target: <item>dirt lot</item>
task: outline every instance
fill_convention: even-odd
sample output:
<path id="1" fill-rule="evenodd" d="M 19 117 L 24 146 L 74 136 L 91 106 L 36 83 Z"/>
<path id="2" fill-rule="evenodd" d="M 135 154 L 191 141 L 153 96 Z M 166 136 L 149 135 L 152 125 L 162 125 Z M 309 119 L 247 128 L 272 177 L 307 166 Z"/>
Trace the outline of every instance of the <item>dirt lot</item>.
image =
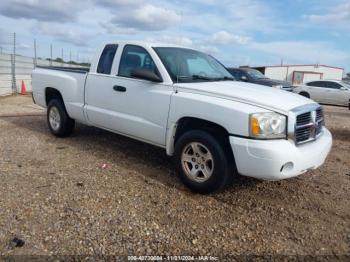
<path id="1" fill-rule="evenodd" d="M 33 105 L 30 97 L 0 98 L 0 254 L 7 255 L 34 254 L 56 254 L 61 255 L 84 254 L 125 254 L 152 255 L 167 254 L 178 255 L 191 254 L 224 256 L 229 254 L 282 255 L 350 255 L 350 111 L 344 108 L 326 107 L 326 121 L 334 136 L 334 147 L 324 167 L 296 178 L 279 182 L 262 182 L 247 178 L 239 178 L 232 187 L 221 193 L 205 196 L 190 193 L 181 183 L 173 172 L 171 161 L 161 149 L 94 128 L 78 125 L 74 135 L 66 139 L 55 138 L 49 133 L 43 112 Z M 23 247 L 17 247 L 11 240 L 16 237 L 25 241 Z M 100 167 L 107 163 L 106 169 Z"/>

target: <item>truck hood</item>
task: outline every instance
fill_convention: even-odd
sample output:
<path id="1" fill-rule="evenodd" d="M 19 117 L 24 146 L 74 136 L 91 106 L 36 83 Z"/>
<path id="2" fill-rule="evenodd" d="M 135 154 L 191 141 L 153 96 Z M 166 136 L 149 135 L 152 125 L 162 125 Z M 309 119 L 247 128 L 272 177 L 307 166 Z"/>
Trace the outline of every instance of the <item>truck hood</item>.
<path id="1" fill-rule="evenodd" d="M 270 87 L 248 83 L 235 81 L 220 81 L 218 82 L 206 82 L 184 83 L 177 83 L 175 86 L 179 92 L 188 92 L 208 95 L 241 102 L 264 108 L 270 110 L 283 113 L 288 113 L 291 109 L 308 104 L 316 103 L 314 101 L 299 95 Z"/>

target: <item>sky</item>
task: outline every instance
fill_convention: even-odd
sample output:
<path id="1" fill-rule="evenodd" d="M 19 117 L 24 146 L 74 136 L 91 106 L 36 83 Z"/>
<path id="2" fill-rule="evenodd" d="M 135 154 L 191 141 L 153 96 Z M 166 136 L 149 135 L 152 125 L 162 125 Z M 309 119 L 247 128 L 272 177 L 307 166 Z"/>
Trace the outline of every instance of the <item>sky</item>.
<path id="1" fill-rule="evenodd" d="M 79 59 L 81 63 L 91 61 L 95 48 L 105 43 L 121 40 L 136 40 L 177 44 L 201 50 L 214 56 L 227 66 L 249 65 L 253 66 L 285 64 L 323 64 L 345 68 L 345 72 L 350 72 L 350 0 L 242 0 L 193 0 L 183 1 L 177 0 L 169 1 L 155 0 L 149 1 L 135 0 L 0 0 L 0 45 L 2 52 L 11 52 L 12 34 L 16 32 L 18 54 L 33 56 L 34 38 L 37 43 L 37 56 L 42 57 L 50 57 L 50 44 L 53 44 L 53 58 L 61 57 L 62 51 L 64 60 Z"/>

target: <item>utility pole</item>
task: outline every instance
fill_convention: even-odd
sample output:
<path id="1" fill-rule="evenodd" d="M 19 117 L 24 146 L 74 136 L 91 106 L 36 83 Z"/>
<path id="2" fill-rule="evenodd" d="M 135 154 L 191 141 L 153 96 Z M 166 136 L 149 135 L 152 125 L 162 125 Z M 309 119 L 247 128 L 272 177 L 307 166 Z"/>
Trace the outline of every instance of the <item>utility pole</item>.
<path id="1" fill-rule="evenodd" d="M 64 65 L 64 50 L 62 47 L 61 52 L 62 66 Z"/>
<path id="2" fill-rule="evenodd" d="M 34 39 L 34 69 L 37 65 L 37 54 L 36 43 L 36 39 Z"/>
<path id="3" fill-rule="evenodd" d="M 52 66 L 53 54 L 53 49 L 52 51 L 53 47 L 52 49 L 52 44 L 50 44 L 50 66 Z"/>
<path id="4" fill-rule="evenodd" d="M 15 93 L 17 92 L 16 75 L 16 69 L 15 71 L 16 63 L 16 33 L 14 33 L 13 36 L 13 47 L 12 62 L 12 67 L 11 65 L 12 73 L 12 92 Z"/>

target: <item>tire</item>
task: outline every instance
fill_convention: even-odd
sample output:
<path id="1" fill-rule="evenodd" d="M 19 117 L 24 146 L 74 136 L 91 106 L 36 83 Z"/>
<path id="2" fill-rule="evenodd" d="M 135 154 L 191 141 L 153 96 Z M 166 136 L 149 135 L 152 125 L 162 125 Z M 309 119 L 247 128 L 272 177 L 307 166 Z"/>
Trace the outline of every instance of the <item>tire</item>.
<path id="1" fill-rule="evenodd" d="M 311 98 L 310 97 L 309 93 L 305 92 L 301 92 L 298 94 L 307 98 Z"/>
<path id="2" fill-rule="evenodd" d="M 209 133 L 199 130 L 195 130 L 187 132 L 180 137 L 176 143 L 175 147 L 174 162 L 179 177 L 184 184 L 191 190 L 198 193 L 205 194 L 211 193 L 222 189 L 229 184 L 234 174 L 234 171 L 230 162 L 233 158 L 228 154 L 225 146 L 216 139 Z M 198 155 L 195 154 L 199 151 Z"/>
<path id="3" fill-rule="evenodd" d="M 53 99 L 49 101 L 47 111 L 47 120 L 48 126 L 52 134 L 58 137 L 67 137 L 71 135 L 73 133 L 75 125 L 75 121 L 69 117 L 62 101 L 58 99 Z"/>

